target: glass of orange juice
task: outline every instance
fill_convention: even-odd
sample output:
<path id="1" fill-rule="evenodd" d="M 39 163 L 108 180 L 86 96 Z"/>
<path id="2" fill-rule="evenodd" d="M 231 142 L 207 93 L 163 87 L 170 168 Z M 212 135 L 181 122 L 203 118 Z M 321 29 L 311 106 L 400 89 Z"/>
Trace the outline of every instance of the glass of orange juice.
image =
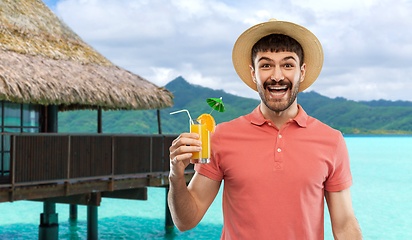
<path id="1" fill-rule="evenodd" d="M 203 163 L 210 163 L 210 132 L 207 128 L 207 124 L 205 120 L 203 119 L 192 119 L 190 122 L 190 132 L 192 133 L 196 133 L 199 135 L 199 139 L 202 143 L 202 150 L 198 152 L 193 152 L 193 154 L 190 161 L 192 164 Z"/>
<path id="2" fill-rule="evenodd" d="M 194 164 L 201 163 L 210 163 L 211 152 L 211 148 L 210 139 L 212 133 L 214 132 L 216 125 L 214 118 L 209 114 L 204 113 L 200 115 L 197 119 L 192 119 L 190 115 L 188 110 L 184 109 L 182 110 L 176 111 L 169 114 L 174 114 L 182 112 L 186 112 L 189 116 L 190 128 L 190 133 L 196 133 L 199 135 L 199 139 L 202 143 L 202 150 L 198 152 L 193 152 L 190 163 Z"/>

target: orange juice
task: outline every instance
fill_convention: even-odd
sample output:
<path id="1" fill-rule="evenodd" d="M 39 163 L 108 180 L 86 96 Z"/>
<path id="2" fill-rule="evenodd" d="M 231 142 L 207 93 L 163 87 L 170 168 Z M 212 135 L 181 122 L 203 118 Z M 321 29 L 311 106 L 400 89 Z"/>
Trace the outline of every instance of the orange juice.
<path id="1" fill-rule="evenodd" d="M 191 163 L 209 163 L 210 161 L 210 133 L 207 129 L 207 125 L 202 123 L 202 119 L 198 120 L 194 120 L 193 121 L 190 126 L 190 132 L 199 134 L 200 138 L 199 140 L 202 142 L 202 150 L 199 152 L 194 152 L 191 158 Z"/>

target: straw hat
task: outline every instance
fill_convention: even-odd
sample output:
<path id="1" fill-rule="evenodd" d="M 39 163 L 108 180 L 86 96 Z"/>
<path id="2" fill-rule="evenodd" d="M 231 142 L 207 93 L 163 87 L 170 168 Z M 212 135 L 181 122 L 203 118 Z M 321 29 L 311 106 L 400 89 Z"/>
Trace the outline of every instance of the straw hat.
<path id="1" fill-rule="evenodd" d="M 250 71 L 249 65 L 251 65 L 251 51 L 254 44 L 264 37 L 271 34 L 281 34 L 289 36 L 299 42 L 302 47 L 304 54 L 304 63 L 306 63 L 306 69 L 305 80 L 300 85 L 299 92 L 300 92 L 308 88 L 318 77 L 321 71 L 323 63 L 323 52 L 321 44 L 315 35 L 304 27 L 290 22 L 280 21 L 272 19 L 267 22 L 261 23 L 251 27 L 241 34 L 235 43 L 232 54 L 232 59 L 235 70 L 241 79 L 251 88 L 257 92 L 256 84 L 253 81 Z"/>

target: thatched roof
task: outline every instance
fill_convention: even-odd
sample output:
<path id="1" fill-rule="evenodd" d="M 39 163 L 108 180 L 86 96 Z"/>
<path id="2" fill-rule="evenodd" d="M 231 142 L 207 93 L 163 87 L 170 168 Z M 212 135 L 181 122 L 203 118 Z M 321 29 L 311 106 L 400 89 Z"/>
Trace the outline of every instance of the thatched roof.
<path id="1" fill-rule="evenodd" d="M 87 44 L 66 25 L 40 0 L 0 0 L 0 100 L 7 100 L 22 103 L 33 103 L 45 105 L 59 105 L 59 110 L 88 109 L 95 109 L 100 106 L 104 109 L 149 109 L 164 108 L 172 106 L 172 94 L 167 90 L 159 87 L 139 76 L 116 66 Z"/>

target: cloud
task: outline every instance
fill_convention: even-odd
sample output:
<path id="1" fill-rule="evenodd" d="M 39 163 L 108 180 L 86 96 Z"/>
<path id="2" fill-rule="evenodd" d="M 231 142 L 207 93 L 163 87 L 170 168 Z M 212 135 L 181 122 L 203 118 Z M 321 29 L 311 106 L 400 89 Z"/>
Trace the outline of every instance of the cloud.
<path id="1" fill-rule="evenodd" d="M 287 1 L 271 0 L 262 0 L 257 2 L 221 0 L 85 0 L 62 0 L 57 3 L 54 11 L 83 39 L 114 63 L 151 81 L 160 86 L 180 75 L 190 82 L 208 87 L 225 90 L 231 93 L 247 97 L 259 98 L 257 94 L 246 86 L 235 73 L 231 60 L 231 52 L 235 41 L 242 32 L 254 24 L 274 18 L 299 24 L 311 30 L 320 40 L 324 48 L 325 60 L 322 72 L 318 80 L 310 89 L 331 97 L 341 96 L 349 99 L 360 100 L 368 100 L 384 98 L 394 100 L 412 100 L 411 77 L 407 76 L 411 69 L 412 55 L 412 3 L 408 0 L 400 0 L 395 4 L 389 0 L 350 0 L 346 1 L 308 0 Z"/>
<path id="2" fill-rule="evenodd" d="M 323 79 L 325 80 L 316 82 L 326 95 L 333 97 L 344 96 L 359 96 L 356 98 L 360 100 L 377 99 L 410 99 L 410 91 L 406 89 L 412 89 L 412 81 L 395 81 L 392 79 L 408 79 L 404 72 L 396 68 L 384 67 L 379 68 L 371 67 L 361 67 L 354 72 L 350 71 L 334 76 L 333 79 Z M 412 71 L 412 67 L 409 67 L 409 69 L 405 69 L 404 71 Z"/>

